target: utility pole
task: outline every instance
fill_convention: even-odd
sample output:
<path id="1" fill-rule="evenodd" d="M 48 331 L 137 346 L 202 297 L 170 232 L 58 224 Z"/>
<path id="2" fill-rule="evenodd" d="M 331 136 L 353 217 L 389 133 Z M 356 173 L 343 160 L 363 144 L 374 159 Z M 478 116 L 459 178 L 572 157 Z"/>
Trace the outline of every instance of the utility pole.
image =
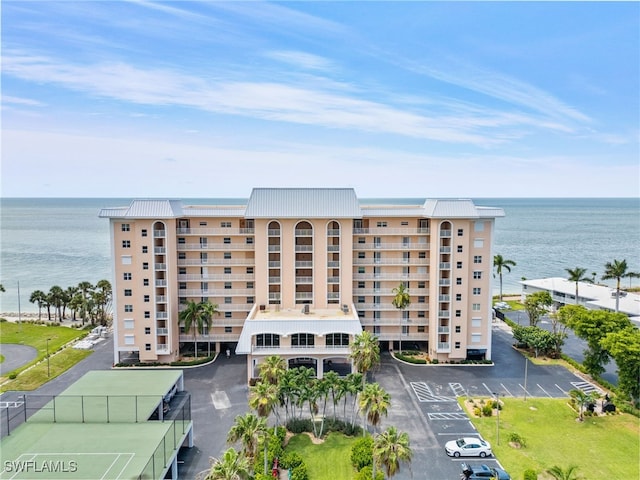
<path id="1" fill-rule="evenodd" d="M 496 398 L 497 420 L 496 430 L 497 438 L 497 445 L 500 445 L 500 437 L 499 433 L 500 419 L 500 408 L 499 397 L 499 393 L 495 392 L 494 393 L 494 394 Z"/>

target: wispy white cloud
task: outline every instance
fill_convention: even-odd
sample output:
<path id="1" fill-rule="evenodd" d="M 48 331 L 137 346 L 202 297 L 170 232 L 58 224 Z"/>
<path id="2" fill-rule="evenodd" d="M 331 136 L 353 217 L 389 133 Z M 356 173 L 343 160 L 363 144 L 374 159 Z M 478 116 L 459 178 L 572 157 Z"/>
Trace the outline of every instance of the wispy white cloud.
<path id="1" fill-rule="evenodd" d="M 34 99 L 28 98 L 18 97 L 6 95 L 2 95 L 2 103 L 11 105 L 11 104 L 24 106 L 39 107 L 43 107 L 47 105 L 40 101 Z"/>
<path id="2" fill-rule="evenodd" d="M 313 70 L 330 70 L 335 68 L 333 62 L 323 57 L 299 51 L 284 51 L 271 51 L 264 53 L 265 57 L 273 59 L 301 68 Z"/>

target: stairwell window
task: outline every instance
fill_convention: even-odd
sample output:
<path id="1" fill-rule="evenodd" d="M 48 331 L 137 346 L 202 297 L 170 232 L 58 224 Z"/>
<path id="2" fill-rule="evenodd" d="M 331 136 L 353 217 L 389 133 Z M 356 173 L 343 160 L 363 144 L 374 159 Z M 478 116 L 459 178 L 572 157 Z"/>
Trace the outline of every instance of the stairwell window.
<path id="1" fill-rule="evenodd" d="M 121 226 L 121 231 L 124 232 L 129 232 L 130 230 L 130 224 L 126 223 L 123 223 Z"/>
<path id="2" fill-rule="evenodd" d="M 122 248 L 129 248 L 131 247 L 131 243 L 130 240 L 123 240 L 122 243 Z"/>

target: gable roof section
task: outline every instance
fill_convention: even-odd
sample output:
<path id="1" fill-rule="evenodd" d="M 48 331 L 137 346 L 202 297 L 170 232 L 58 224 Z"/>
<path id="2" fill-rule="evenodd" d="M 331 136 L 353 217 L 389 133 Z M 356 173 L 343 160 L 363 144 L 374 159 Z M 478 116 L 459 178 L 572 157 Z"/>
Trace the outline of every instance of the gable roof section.
<path id="1" fill-rule="evenodd" d="M 142 199 L 138 200 L 133 200 L 128 208 L 107 208 L 101 210 L 99 217 L 106 218 L 173 218 L 182 216 L 182 202 L 178 200 L 147 200 Z"/>
<path id="2" fill-rule="evenodd" d="M 362 214 L 355 191 L 351 188 L 254 188 L 250 197 L 245 213 L 246 218 L 361 218 Z"/>
<path id="3" fill-rule="evenodd" d="M 424 205 L 425 214 L 427 217 L 438 218 L 477 218 L 479 215 L 473 202 L 469 199 L 428 199 Z"/>

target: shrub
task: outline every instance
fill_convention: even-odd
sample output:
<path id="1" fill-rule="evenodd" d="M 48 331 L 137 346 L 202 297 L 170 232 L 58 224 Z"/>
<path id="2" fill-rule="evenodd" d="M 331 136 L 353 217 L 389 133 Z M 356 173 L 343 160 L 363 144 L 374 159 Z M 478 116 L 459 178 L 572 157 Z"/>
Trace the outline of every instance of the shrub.
<path id="1" fill-rule="evenodd" d="M 526 440 L 517 433 L 513 432 L 509 434 L 509 442 L 516 444 L 523 448 L 526 448 Z"/>
<path id="2" fill-rule="evenodd" d="M 478 417 L 482 416 L 482 409 L 479 407 L 474 407 L 473 412 L 476 417 Z"/>
<path id="3" fill-rule="evenodd" d="M 307 469 L 306 465 L 303 463 L 295 467 L 291 472 L 291 480 L 308 480 L 309 478 Z"/>
<path id="4" fill-rule="evenodd" d="M 372 470 L 372 466 L 366 466 L 361 470 L 354 476 L 354 480 L 371 480 L 373 475 Z M 376 473 L 376 480 L 384 480 L 384 473 L 378 470 Z"/>
<path id="5" fill-rule="evenodd" d="M 372 465 L 373 451 L 373 439 L 369 436 L 362 437 L 355 441 L 351 449 L 351 455 L 350 460 L 355 469 L 359 471 L 368 465 Z M 370 471 L 369 477 L 370 479 L 372 474 Z"/>
<path id="6" fill-rule="evenodd" d="M 536 471 L 531 469 L 527 469 L 526 471 L 525 469 L 523 476 L 523 480 L 537 480 L 537 475 Z"/>
<path id="7" fill-rule="evenodd" d="M 493 407 L 492 403 L 486 403 L 482 408 L 482 415 L 488 417 L 492 416 L 493 412 Z"/>
<path id="8" fill-rule="evenodd" d="M 15 373 L 12 373 L 7 377 L 11 380 L 13 380 L 17 378 L 17 373 L 13 372 Z"/>
<path id="9" fill-rule="evenodd" d="M 286 425 L 288 430 L 295 434 L 306 432 L 313 432 L 313 424 L 310 418 L 291 418 Z"/>
<path id="10" fill-rule="evenodd" d="M 439 362 L 439 360 L 438 359 L 434 359 L 430 362 L 433 364 L 438 364 Z"/>
<path id="11" fill-rule="evenodd" d="M 417 364 L 425 364 L 428 362 L 424 359 L 418 358 L 413 358 L 412 356 L 408 356 L 404 354 L 398 353 L 394 355 L 399 359 L 408 363 Z M 404 352 L 402 353 L 406 353 L 408 352 Z"/>
<path id="12" fill-rule="evenodd" d="M 303 463 L 303 459 L 299 453 L 294 451 L 285 452 L 279 462 L 282 467 L 288 469 L 293 469 L 299 465 Z"/>

